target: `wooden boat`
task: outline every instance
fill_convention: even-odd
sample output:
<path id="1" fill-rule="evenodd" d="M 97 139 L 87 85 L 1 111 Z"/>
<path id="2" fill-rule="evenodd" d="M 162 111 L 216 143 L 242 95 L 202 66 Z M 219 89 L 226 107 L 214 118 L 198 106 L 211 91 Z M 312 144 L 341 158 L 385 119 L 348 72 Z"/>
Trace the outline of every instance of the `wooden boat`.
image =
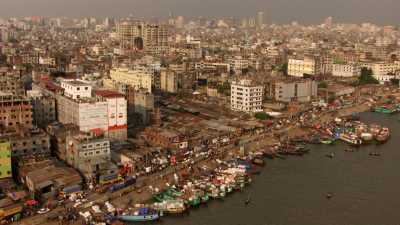
<path id="1" fill-rule="evenodd" d="M 158 211 L 152 210 L 148 208 L 142 208 L 140 209 L 132 215 L 122 215 L 115 217 L 119 220 L 129 222 L 141 222 L 154 221 L 160 219 L 160 215 Z"/>
<path id="2" fill-rule="evenodd" d="M 389 128 L 385 128 L 387 127 L 383 128 L 382 128 L 380 132 L 375 136 L 376 141 L 381 142 L 379 143 L 383 143 L 385 142 L 389 139 L 390 135 L 390 133 Z"/>
<path id="3" fill-rule="evenodd" d="M 351 145 L 358 146 L 360 146 L 362 144 L 362 140 L 355 135 L 350 133 L 346 134 L 347 133 L 342 133 L 339 138 L 341 140 Z"/>

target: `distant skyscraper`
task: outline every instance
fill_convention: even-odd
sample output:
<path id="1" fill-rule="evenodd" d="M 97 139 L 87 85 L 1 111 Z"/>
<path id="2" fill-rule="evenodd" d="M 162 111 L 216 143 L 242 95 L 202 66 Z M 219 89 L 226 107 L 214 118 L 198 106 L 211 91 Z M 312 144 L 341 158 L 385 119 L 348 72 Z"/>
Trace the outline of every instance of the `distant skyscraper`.
<path id="1" fill-rule="evenodd" d="M 324 22 L 324 23 L 327 27 L 331 27 L 333 23 L 333 18 L 331 17 L 327 17 Z"/>
<path id="2" fill-rule="evenodd" d="M 264 12 L 261 12 L 261 11 L 257 13 L 257 27 L 262 28 L 264 25 Z"/>

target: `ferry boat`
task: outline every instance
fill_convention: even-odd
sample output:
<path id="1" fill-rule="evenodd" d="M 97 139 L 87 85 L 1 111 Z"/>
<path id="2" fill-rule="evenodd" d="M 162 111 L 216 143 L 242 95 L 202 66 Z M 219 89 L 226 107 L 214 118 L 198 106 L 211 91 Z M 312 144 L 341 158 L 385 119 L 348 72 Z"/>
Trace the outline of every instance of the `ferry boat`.
<path id="1" fill-rule="evenodd" d="M 389 139 L 390 135 L 390 133 L 389 128 L 383 127 L 385 128 L 382 128 L 380 132 L 375 136 L 376 141 L 381 142 L 381 143 L 385 142 Z"/>
<path id="2" fill-rule="evenodd" d="M 347 133 L 342 133 L 340 136 L 340 140 L 341 140 L 352 145 L 359 146 L 362 144 L 362 140 L 355 135 L 350 133 L 346 134 Z"/>

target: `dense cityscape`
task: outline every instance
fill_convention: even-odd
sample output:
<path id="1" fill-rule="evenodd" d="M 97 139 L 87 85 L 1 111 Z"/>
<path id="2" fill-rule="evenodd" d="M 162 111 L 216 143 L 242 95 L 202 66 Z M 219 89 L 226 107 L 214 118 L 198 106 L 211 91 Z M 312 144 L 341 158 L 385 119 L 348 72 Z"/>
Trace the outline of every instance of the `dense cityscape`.
<path id="1" fill-rule="evenodd" d="M 167 19 L 143 19 L 132 15 L 121 18 L 65 18 L 33 17 L 0 19 L 0 224 L 42 225 L 61 224 L 119 224 L 159 220 L 175 214 L 187 214 L 190 210 L 247 188 L 265 166 L 268 171 L 268 160 L 277 160 L 309 154 L 308 145 L 330 145 L 341 142 L 347 145 L 345 152 L 355 152 L 361 145 L 384 144 L 390 138 L 391 130 L 383 125 L 360 122 L 357 114 L 368 111 L 384 114 L 393 114 L 400 111 L 400 32 L 397 26 L 380 26 L 370 23 L 355 24 L 337 23 L 334 18 L 328 17 L 319 24 L 303 25 L 297 22 L 279 25 L 270 23 L 263 12 L 254 12 L 253 16 L 245 18 L 187 18 L 170 13 Z M 370 157 L 380 157 L 381 151 L 369 152 Z M 330 199 L 336 196 L 328 191 L 323 198 Z M 333 152 L 326 155 L 327 160 L 336 157 Z M 243 204 L 252 204 L 250 195 Z"/>

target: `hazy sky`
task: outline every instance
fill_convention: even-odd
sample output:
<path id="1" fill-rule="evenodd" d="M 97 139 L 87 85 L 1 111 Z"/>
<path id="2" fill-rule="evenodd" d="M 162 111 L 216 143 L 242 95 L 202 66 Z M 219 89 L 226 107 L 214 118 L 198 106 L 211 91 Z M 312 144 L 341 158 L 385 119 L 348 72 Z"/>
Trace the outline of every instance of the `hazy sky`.
<path id="1" fill-rule="evenodd" d="M 267 20 L 271 23 L 285 23 L 296 20 L 302 23 L 318 23 L 328 16 L 333 16 L 335 21 L 346 22 L 374 22 L 380 24 L 389 24 L 396 25 L 400 19 L 400 0 L 0 0 L 0 17 L 41 15 L 39 16 L 69 16 L 73 17 L 94 16 L 112 16 L 121 17 L 126 16 L 131 13 L 138 16 L 166 16 L 170 10 L 176 15 L 191 16 L 252 16 L 257 11 L 265 11 Z"/>

